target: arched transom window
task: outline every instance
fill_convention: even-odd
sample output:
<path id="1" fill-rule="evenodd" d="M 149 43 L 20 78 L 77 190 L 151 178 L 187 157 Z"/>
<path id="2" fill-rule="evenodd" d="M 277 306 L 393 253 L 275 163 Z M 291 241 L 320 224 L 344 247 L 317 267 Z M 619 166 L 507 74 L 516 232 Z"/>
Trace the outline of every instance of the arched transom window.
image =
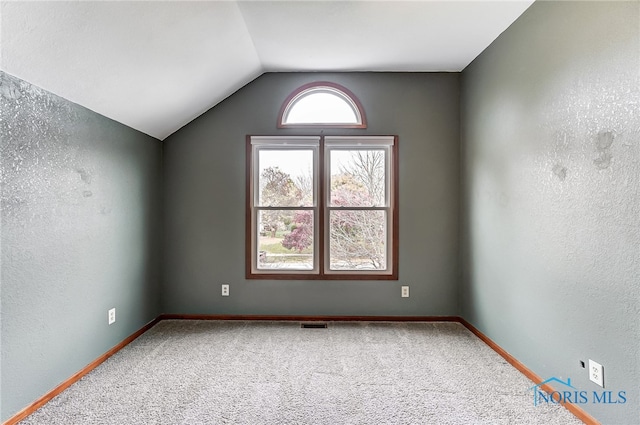
<path id="1" fill-rule="evenodd" d="M 366 120 L 363 108 L 354 94 L 344 87 L 334 83 L 326 82 L 315 82 L 303 86 L 294 91 L 284 102 L 279 115 L 278 128 L 295 127 L 325 127 L 348 128 L 366 128 Z"/>

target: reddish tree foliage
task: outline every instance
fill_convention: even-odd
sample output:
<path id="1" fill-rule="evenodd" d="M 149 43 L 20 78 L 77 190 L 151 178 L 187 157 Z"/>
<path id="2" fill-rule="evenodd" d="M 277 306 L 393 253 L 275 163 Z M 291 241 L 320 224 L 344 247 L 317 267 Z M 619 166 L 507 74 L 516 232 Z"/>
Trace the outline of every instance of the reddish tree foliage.
<path id="1" fill-rule="evenodd" d="M 313 244 L 313 216 L 312 211 L 304 210 L 295 213 L 291 232 L 284 237 L 282 244 L 286 249 L 295 249 L 301 252 Z"/>

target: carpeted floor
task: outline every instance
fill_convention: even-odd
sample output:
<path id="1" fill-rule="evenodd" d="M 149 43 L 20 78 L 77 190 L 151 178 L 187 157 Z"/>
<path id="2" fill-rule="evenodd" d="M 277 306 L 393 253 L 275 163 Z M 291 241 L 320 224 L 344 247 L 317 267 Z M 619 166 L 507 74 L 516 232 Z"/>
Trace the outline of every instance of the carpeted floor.
<path id="1" fill-rule="evenodd" d="M 20 424 L 112 424 L 116 425 L 139 424 L 403 424 L 521 424 L 568 425 L 582 423 L 559 405 L 533 405 L 532 383 L 459 323 L 329 322 L 328 329 L 301 329 L 299 322 L 178 321 L 168 320 L 161 322 L 25 420 Z"/>

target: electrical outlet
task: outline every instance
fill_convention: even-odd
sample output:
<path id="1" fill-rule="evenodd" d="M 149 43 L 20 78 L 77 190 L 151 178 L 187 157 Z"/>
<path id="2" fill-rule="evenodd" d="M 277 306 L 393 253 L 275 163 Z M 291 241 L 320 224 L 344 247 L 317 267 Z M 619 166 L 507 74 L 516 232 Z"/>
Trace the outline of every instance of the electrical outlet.
<path id="1" fill-rule="evenodd" d="M 409 297 L 409 286 L 402 286 L 401 289 L 401 297 Z"/>
<path id="2" fill-rule="evenodd" d="M 222 293 L 221 291 L 222 296 L 229 296 L 229 284 L 222 284 Z"/>
<path id="3" fill-rule="evenodd" d="M 604 386 L 603 366 L 600 364 L 590 359 L 589 360 L 589 379 L 593 382 L 602 387 Z"/>
<path id="4" fill-rule="evenodd" d="M 114 323 L 115 323 L 116 319 L 116 310 L 117 309 L 113 308 L 109 310 L 108 311 L 108 324 L 110 325 Z"/>

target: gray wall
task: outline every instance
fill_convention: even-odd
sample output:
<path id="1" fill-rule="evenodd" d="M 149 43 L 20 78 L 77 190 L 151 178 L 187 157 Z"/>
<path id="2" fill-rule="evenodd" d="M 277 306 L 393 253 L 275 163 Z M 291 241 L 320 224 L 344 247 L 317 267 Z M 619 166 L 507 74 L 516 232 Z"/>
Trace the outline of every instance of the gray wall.
<path id="1" fill-rule="evenodd" d="M 161 145 L 159 141 L 76 105 L 4 73 L 0 73 L 1 161 L 2 181 L 1 222 L 1 419 L 5 420 L 65 380 L 159 314 L 158 283 L 160 230 Z M 110 327 L 107 323 L 107 309 L 117 308 L 117 322 Z"/>
<path id="2" fill-rule="evenodd" d="M 265 74 L 164 141 L 165 227 L 162 309 L 169 313 L 309 315 L 457 315 L 458 256 L 459 166 L 459 74 L 387 74 L 361 73 L 345 74 L 284 73 Z M 400 184 L 400 234 L 399 281 L 300 281 L 244 280 L 245 252 L 245 135 L 318 134 L 312 131 L 276 130 L 277 113 L 286 96 L 302 84 L 320 80 L 332 81 L 348 87 L 362 101 L 369 124 L 368 130 L 325 130 L 325 134 L 397 134 L 399 138 Z M 220 297 L 221 283 L 230 283 L 230 297 Z M 400 285 L 410 285 L 410 298 L 400 298 Z"/>
<path id="3" fill-rule="evenodd" d="M 541 377 L 571 378 L 575 386 L 590 392 L 600 388 L 588 381 L 587 371 L 579 366 L 579 360 L 592 359 L 604 365 L 606 390 L 626 391 L 629 398 L 625 405 L 582 405 L 605 424 L 638 424 L 640 399 L 640 93 L 640 2 L 537 2 L 462 73 L 463 212 L 463 250 L 462 315 Z"/>

